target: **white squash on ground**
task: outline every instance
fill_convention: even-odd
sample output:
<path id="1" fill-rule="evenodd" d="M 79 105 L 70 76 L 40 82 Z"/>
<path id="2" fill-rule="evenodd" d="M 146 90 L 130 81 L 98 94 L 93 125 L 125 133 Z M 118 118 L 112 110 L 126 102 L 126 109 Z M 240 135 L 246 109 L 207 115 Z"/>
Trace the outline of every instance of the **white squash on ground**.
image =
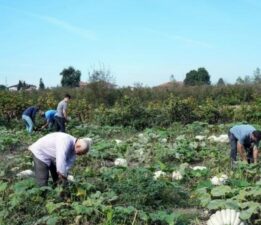
<path id="1" fill-rule="evenodd" d="M 122 158 L 117 158 L 116 160 L 115 158 L 114 165 L 116 166 L 127 167 L 127 160 Z"/>
<path id="2" fill-rule="evenodd" d="M 204 166 L 195 166 L 191 168 L 194 170 L 206 170 L 208 168 Z"/>
<path id="3" fill-rule="evenodd" d="M 21 168 L 17 167 L 14 167 L 10 169 L 12 170 L 10 171 L 15 172 L 17 171 Z"/>
<path id="4" fill-rule="evenodd" d="M 158 171 L 154 172 L 154 174 L 153 178 L 156 180 L 161 177 L 165 177 L 166 175 L 166 173 L 162 171 Z"/>
<path id="5" fill-rule="evenodd" d="M 24 178 L 33 177 L 35 174 L 33 171 L 28 169 L 29 170 L 26 170 L 19 172 L 16 176 L 20 178 Z"/>
<path id="6" fill-rule="evenodd" d="M 122 142 L 122 140 L 116 139 L 115 140 L 116 144 L 121 144 Z"/>
<path id="7" fill-rule="evenodd" d="M 202 135 L 198 135 L 194 137 L 196 138 L 195 139 L 199 141 L 201 141 L 205 139 L 207 137 Z"/>
<path id="8" fill-rule="evenodd" d="M 241 221 L 239 217 L 240 215 L 240 213 L 235 211 L 236 210 L 230 209 L 223 209 L 218 211 L 210 217 L 208 221 L 207 220 L 207 225 L 244 225 L 244 222 Z"/>
<path id="9" fill-rule="evenodd" d="M 73 176 L 72 175 L 68 175 L 67 180 L 73 182 L 75 181 Z"/>
<path id="10" fill-rule="evenodd" d="M 229 139 L 227 134 L 222 134 L 218 136 L 212 135 L 209 137 L 208 136 L 208 140 L 212 141 L 212 142 L 227 143 L 229 142 Z"/>
<path id="11" fill-rule="evenodd" d="M 181 180 L 183 178 L 182 174 L 178 171 L 173 171 L 172 176 L 172 180 Z"/>
<path id="12" fill-rule="evenodd" d="M 186 138 L 185 135 L 180 135 L 176 137 L 177 142 L 178 141 L 187 139 Z"/>
<path id="13" fill-rule="evenodd" d="M 222 185 L 226 183 L 228 179 L 228 176 L 224 174 L 220 175 L 222 176 L 215 176 L 210 179 L 212 184 L 215 185 Z"/>
<path id="14" fill-rule="evenodd" d="M 161 143 L 167 143 L 167 138 L 162 138 L 161 141 Z"/>

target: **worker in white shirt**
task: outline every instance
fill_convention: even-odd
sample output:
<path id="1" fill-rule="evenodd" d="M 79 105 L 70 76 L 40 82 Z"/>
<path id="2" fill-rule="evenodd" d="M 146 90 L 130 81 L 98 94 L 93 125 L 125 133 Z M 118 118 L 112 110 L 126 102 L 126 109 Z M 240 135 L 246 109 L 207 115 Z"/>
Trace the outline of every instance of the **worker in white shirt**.
<path id="1" fill-rule="evenodd" d="M 78 139 L 68 134 L 60 132 L 54 132 L 47 135 L 39 139 L 28 148 L 33 153 L 35 174 L 36 180 L 39 186 L 48 186 L 49 170 L 55 184 L 66 181 L 68 175 L 68 171 L 71 167 L 76 159 L 76 155 L 82 155 L 86 153 L 90 150 L 91 144 L 92 142 L 90 138 L 80 138 Z"/>

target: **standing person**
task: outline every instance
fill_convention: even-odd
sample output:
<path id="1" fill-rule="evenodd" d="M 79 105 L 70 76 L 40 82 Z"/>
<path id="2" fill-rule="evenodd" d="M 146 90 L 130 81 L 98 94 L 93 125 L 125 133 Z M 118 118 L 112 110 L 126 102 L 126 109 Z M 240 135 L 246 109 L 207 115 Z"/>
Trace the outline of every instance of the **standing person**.
<path id="1" fill-rule="evenodd" d="M 42 112 L 42 116 L 46 121 L 46 123 L 40 128 L 43 129 L 47 127 L 48 127 L 49 131 L 53 126 L 55 121 L 54 118 L 57 111 L 55 110 L 49 110 L 45 112 Z"/>
<path id="2" fill-rule="evenodd" d="M 71 98 L 72 97 L 68 94 L 66 94 L 63 100 L 59 102 L 58 106 L 57 107 L 57 111 L 55 115 L 55 119 L 56 131 L 66 132 L 65 131 L 65 122 L 66 122 L 68 118 L 67 115 L 67 111 L 68 103 Z"/>
<path id="3" fill-rule="evenodd" d="M 30 133 L 32 133 L 34 126 L 35 122 L 35 118 L 36 114 L 39 110 L 39 107 L 37 106 L 32 106 L 30 107 L 29 107 L 24 111 L 22 115 L 22 119 L 24 122 L 26 126 L 26 130 Z"/>
<path id="4" fill-rule="evenodd" d="M 230 154 L 232 167 L 237 159 L 237 153 L 238 151 L 240 155 L 242 160 L 247 161 L 250 163 L 252 162 L 257 163 L 258 159 L 258 153 L 259 149 L 258 148 L 259 142 L 261 139 L 261 131 L 257 130 L 252 126 L 247 124 L 243 124 L 245 125 L 238 125 L 234 126 L 230 129 L 228 134 L 231 147 L 231 152 Z M 247 153 L 247 157 L 245 153 L 245 151 Z"/>
<path id="5" fill-rule="evenodd" d="M 34 165 L 35 175 L 36 181 L 39 186 L 48 186 L 49 171 L 50 171 L 54 184 L 62 183 L 67 180 L 68 172 L 72 166 L 76 158 L 76 155 L 82 155 L 86 153 L 90 150 L 91 144 L 92 142 L 90 138 L 80 138 L 78 139 L 68 134 L 60 132 L 55 132 L 46 135 L 39 139 L 28 148 L 33 154 Z"/>

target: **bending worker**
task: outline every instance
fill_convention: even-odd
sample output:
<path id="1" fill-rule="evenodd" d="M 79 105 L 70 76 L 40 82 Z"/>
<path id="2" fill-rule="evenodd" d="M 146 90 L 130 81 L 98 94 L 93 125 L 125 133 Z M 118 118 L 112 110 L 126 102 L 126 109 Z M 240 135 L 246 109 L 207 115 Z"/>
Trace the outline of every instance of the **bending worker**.
<path id="1" fill-rule="evenodd" d="M 35 121 L 35 117 L 38 111 L 41 113 L 41 111 L 39 111 L 39 107 L 37 106 L 32 106 L 30 107 L 29 107 L 24 111 L 22 115 L 22 119 L 24 122 L 26 126 L 26 130 L 30 133 L 32 133 L 34 127 Z"/>
<path id="2" fill-rule="evenodd" d="M 231 147 L 231 151 L 230 155 L 232 162 L 232 167 L 237 159 L 237 153 L 238 151 L 240 155 L 242 160 L 247 161 L 250 163 L 252 162 L 257 163 L 258 159 L 258 148 L 259 142 L 261 139 L 261 131 L 256 130 L 253 126 L 246 124 L 242 125 L 238 125 L 234 126 L 230 129 L 228 134 Z M 246 155 L 247 152 L 247 157 Z"/>
<path id="3" fill-rule="evenodd" d="M 45 112 L 42 112 L 42 117 L 45 119 L 46 123 L 40 128 L 43 129 L 47 127 L 48 127 L 49 131 L 53 126 L 55 121 L 54 118 L 57 111 L 55 110 L 49 110 Z"/>
<path id="4" fill-rule="evenodd" d="M 61 132 L 55 132 L 46 135 L 38 140 L 29 147 L 29 149 L 33 154 L 35 174 L 36 180 L 39 186 L 48 186 L 49 170 L 55 185 L 58 183 L 62 183 L 67 180 L 68 171 L 71 167 L 76 159 L 76 155 L 82 155 L 86 153 L 90 150 L 91 144 L 91 138 L 82 138 L 78 139 L 68 134 Z"/>

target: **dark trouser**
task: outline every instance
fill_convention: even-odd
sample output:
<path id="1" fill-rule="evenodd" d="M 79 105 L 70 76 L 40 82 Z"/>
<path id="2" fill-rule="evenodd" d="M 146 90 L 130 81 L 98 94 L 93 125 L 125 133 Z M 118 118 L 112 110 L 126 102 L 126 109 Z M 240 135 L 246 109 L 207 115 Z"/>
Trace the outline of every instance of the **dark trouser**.
<path id="1" fill-rule="evenodd" d="M 254 162 L 253 155 L 253 148 L 249 148 L 245 151 L 247 151 L 247 159 L 249 164 Z"/>
<path id="2" fill-rule="evenodd" d="M 52 162 L 50 166 L 48 166 L 43 162 L 34 156 L 33 155 L 34 163 L 35 176 L 37 184 L 41 187 L 42 186 L 47 186 L 48 184 L 49 175 L 49 171 L 50 171 L 52 178 L 55 184 L 57 183 L 58 179 L 59 178 L 56 170 L 56 166 L 54 162 Z"/>
<path id="3" fill-rule="evenodd" d="M 55 127 L 56 131 L 66 132 L 65 131 L 65 121 L 66 123 L 65 118 L 60 117 L 56 116 L 55 116 Z"/>
<path id="4" fill-rule="evenodd" d="M 236 161 L 237 159 L 237 141 L 238 141 L 234 135 L 230 132 L 229 131 L 228 135 L 231 148 L 230 156 L 232 161 Z"/>
<path id="5" fill-rule="evenodd" d="M 228 135 L 230 143 L 231 149 L 230 155 L 232 162 L 232 163 L 236 161 L 237 159 L 237 141 L 238 141 L 236 137 L 230 132 L 229 131 Z M 244 146 L 245 150 L 247 154 L 247 157 L 248 163 L 252 163 L 253 161 L 253 148 L 250 146 Z"/>

